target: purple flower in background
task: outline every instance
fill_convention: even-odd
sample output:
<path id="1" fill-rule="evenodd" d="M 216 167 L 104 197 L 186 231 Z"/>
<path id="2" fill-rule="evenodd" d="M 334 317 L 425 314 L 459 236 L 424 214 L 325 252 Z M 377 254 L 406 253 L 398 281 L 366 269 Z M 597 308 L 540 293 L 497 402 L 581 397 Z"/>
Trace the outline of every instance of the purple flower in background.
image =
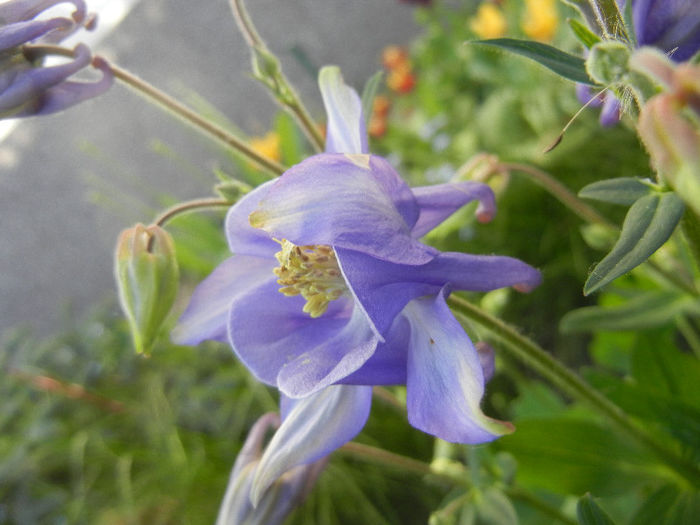
<path id="1" fill-rule="evenodd" d="M 632 19 L 637 47 L 648 46 L 656 47 L 669 54 L 670 58 L 679 63 L 689 59 L 700 50 L 700 0 L 632 0 Z M 590 104 L 595 107 L 602 106 L 600 121 L 603 126 L 612 126 L 620 120 L 620 102 L 612 93 L 607 93 Z M 592 98 L 591 88 L 583 85 L 577 85 L 577 96 L 584 104 Z M 625 0 L 616 0 L 621 10 L 625 8 Z"/>
<path id="2" fill-rule="evenodd" d="M 87 46 L 80 44 L 73 50 L 73 57 L 68 62 L 53 66 L 44 66 L 28 57 L 21 47 L 26 44 L 57 44 L 82 27 L 91 28 L 95 20 L 87 14 L 84 0 L 16 0 L 0 4 L 0 117 L 20 117 L 47 114 L 62 110 L 106 91 L 112 83 L 112 74 L 105 62 L 92 56 Z M 49 8 L 62 3 L 72 3 L 76 8 L 71 18 L 55 17 L 43 20 L 34 20 L 35 16 Z M 75 82 L 67 79 L 90 65 L 102 71 L 102 79 L 95 82 Z"/>
<path id="3" fill-rule="evenodd" d="M 197 287 L 172 336 L 177 343 L 196 344 L 205 339 L 228 341 L 238 356 L 261 381 L 278 387 L 291 411 L 270 445 L 269 460 L 263 458 L 260 479 L 254 483 L 258 495 L 279 474 L 296 465 L 314 461 L 356 436 L 366 421 L 371 401 L 371 385 L 406 384 L 408 420 L 414 426 L 450 442 L 483 443 L 512 430 L 509 424 L 488 418 L 480 409 L 486 378 L 479 354 L 444 302 L 450 290 L 488 291 L 510 285 L 525 292 L 540 283 L 540 272 L 521 261 L 507 257 L 442 253 L 418 240 L 465 204 L 478 200 L 477 217 L 486 222 L 496 212 L 491 188 L 477 182 L 459 182 L 410 189 L 385 159 L 368 154 L 366 131 L 359 96 L 344 83 L 337 67 L 321 70 L 320 85 L 328 116 L 326 153 L 313 156 L 245 196 L 227 213 L 226 230 L 232 255 Z"/>

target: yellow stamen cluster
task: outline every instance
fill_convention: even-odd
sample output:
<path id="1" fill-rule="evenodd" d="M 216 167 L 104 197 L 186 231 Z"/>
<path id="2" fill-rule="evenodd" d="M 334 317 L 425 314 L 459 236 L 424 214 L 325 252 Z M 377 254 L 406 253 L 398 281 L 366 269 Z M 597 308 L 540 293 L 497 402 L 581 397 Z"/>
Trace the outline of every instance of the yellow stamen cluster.
<path id="1" fill-rule="evenodd" d="M 278 241 L 282 249 L 274 255 L 281 265 L 273 270 L 278 277 L 278 283 L 283 286 L 278 291 L 287 296 L 301 295 L 307 301 L 302 310 L 314 318 L 321 316 L 327 309 L 329 302 L 339 298 L 347 289 L 332 248 L 326 245 L 310 245 L 298 246 L 286 240 Z"/>

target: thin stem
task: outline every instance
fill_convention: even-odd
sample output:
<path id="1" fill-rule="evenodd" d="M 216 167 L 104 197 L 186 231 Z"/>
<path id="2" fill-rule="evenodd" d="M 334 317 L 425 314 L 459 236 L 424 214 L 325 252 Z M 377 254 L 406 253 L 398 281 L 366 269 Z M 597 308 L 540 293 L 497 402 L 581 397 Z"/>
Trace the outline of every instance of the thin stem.
<path id="1" fill-rule="evenodd" d="M 348 442 L 338 450 L 361 460 L 395 468 L 421 475 L 428 475 L 454 485 L 470 488 L 471 484 L 466 472 L 464 476 L 457 476 L 453 474 L 441 473 L 434 471 L 430 464 L 378 448 L 354 442 Z M 517 487 L 504 487 L 503 491 L 510 497 L 529 505 L 543 513 L 551 516 L 569 525 L 577 525 L 576 521 L 568 517 L 556 508 L 545 502 L 538 499 L 533 495 Z"/>
<path id="2" fill-rule="evenodd" d="M 497 166 L 508 171 L 518 171 L 526 175 L 534 182 L 550 193 L 582 219 L 587 222 L 600 224 L 617 230 L 617 227 L 601 215 L 593 208 L 580 199 L 566 187 L 549 174 L 537 168 L 525 164 L 513 163 L 502 163 Z"/>
<path id="3" fill-rule="evenodd" d="M 458 296 L 452 295 L 448 300 L 458 317 L 477 322 L 490 331 L 504 343 L 504 350 L 533 370 L 537 372 L 573 398 L 584 402 L 606 417 L 621 430 L 651 451 L 678 474 L 695 486 L 700 486 L 700 470 L 694 465 L 690 465 L 674 450 L 650 434 L 642 427 L 632 422 L 622 410 L 603 396 L 584 380 L 553 357 L 531 340 L 521 334 L 514 328 Z"/>
<path id="4" fill-rule="evenodd" d="M 118 79 L 146 98 L 156 103 L 184 120 L 200 131 L 244 155 L 252 162 L 273 175 L 279 175 L 287 170 L 284 166 L 256 152 L 243 141 L 226 130 L 195 112 L 149 83 L 124 69 L 102 58 L 114 75 Z M 70 57 L 74 57 L 74 51 L 60 46 L 50 45 L 24 45 L 23 50 L 30 57 L 45 55 L 56 55 Z"/>
<path id="5" fill-rule="evenodd" d="M 174 217 L 180 214 L 191 212 L 198 209 L 209 209 L 217 207 L 228 207 L 232 205 L 232 202 L 226 199 L 210 198 L 204 198 L 202 199 L 197 199 L 180 203 L 164 211 L 154 220 L 154 224 L 158 226 L 162 226 Z"/>
<path id="6" fill-rule="evenodd" d="M 282 71 L 281 67 L 277 67 L 274 77 L 269 79 L 274 84 L 273 97 L 285 110 L 289 111 L 296 120 L 314 148 L 318 152 L 323 151 L 325 140 L 297 93 Z M 245 7 L 243 0 L 229 0 L 230 6 L 237 24 L 253 54 L 253 61 L 258 60 L 257 52 L 276 58 L 267 47 L 257 31 Z M 279 96 L 275 91 L 283 92 L 285 96 Z"/>

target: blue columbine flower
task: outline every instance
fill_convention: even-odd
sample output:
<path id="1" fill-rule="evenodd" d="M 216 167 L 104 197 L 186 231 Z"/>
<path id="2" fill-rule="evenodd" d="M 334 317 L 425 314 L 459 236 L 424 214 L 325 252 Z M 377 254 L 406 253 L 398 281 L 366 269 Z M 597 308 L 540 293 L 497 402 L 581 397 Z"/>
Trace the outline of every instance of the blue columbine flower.
<path id="1" fill-rule="evenodd" d="M 511 430 L 511 425 L 485 417 L 480 408 L 486 378 L 478 353 L 444 301 L 450 290 L 487 291 L 511 285 L 525 292 L 540 283 L 540 272 L 521 261 L 507 257 L 444 253 L 422 243 L 419 239 L 468 202 L 478 201 L 477 218 L 487 221 L 495 214 L 494 195 L 488 186 L 474 182 L 458 182 L 410 189 L 385 159 L 369 154 L 360 100 L 356 92 L 344 84 L 338 68 L 330 67 L 321 70 L 320 85 L 328 117 L 326 153 L 316 155 L 287 170 L 282 176 L 255 189 L 230 209 L 226 221 L 227 238 L 233 254 L 199 285 L 172 336 L 177 343 L 195 344 L 208 339 L 228 341 L 238 356 L 260 380 L 280 389 L 286 404 L 294 405 L 266 452 L 257 482 L 257 493 L 289 467 L 316 460 L 354 437 L 366 422 L 371 400 L 371 385 L 406 384 L 409 423 L 420 429 L 451 442 L 478 443 L 489 441 Z"/>
<path id="2" fill-rule="evenodd" d="M 689 59 L 700 50 L 700 0 L 632 0 L 632 21 L 634 28 L 635 43 L 637 47 L 650 46 L 660 49 L 669 54 L 670 58 L 677 62 L 682 62 Z M 606 94 L 590 105 L 602 106 L 600 121 L 603 126 L 612 126 L 620 120 L 620 101 L 613 94 Z M 577 96 L 584 104 L 592 98 L 591 89 L 583 85 L 577 85 Z M 625 0 L 616 0 L 621 10 L 625 9 Z"/>
<path id="3" fill-rule="evenodd" d="M 45 67 L 28 57 L 22 47 L 26 44 L 56 44 L 82 27 L 91 27 L 95 20 L 87 14 L 84 0 L 16 0 L 0 4 L 0 118 L 48 114 L 59 111 L 102 93 L 110 87 L 113 77 L 107 64 L 99 58 L 93 58 L 87 46 L 80 44 L 73 51 L 73 59 L 57 66 Z M 72 18 L 56 17 L 43 20 L 33 20 L 36 15 L 59 3 L 73 3 L 75 8 Z M 102 79 L 95 82 L 75 82 L 67 79 L 90 64 L 102 72 Z"/>

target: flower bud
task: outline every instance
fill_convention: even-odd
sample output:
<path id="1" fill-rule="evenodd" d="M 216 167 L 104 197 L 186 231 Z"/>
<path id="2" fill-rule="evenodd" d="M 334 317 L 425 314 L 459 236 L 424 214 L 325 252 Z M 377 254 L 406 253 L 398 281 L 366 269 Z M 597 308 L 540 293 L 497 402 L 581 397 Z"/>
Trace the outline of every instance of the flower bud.
<path id="1" fill-rule="evenodd" d="M 152 225 L 147 227 L 139 224 L 122 232 L 119 237 L 115 254 L 115 273 L 121 306 L 129 322 L 136 351 L 140 353 L 149 351 L 176 298 L 179 274 L 173 241 L 169 234 L 159 226 Z"/>
<path id="2" fill-rule="evenodd" d="M 624 43 L 613 41 L 599 42 L 593 46 L 586 61 L 586 69 L 590 77 L 597 82 L 603 85 L 608 85 L 623 82 L 628 74 L 628 62 L 630 55 L 630 51 Z"/>

